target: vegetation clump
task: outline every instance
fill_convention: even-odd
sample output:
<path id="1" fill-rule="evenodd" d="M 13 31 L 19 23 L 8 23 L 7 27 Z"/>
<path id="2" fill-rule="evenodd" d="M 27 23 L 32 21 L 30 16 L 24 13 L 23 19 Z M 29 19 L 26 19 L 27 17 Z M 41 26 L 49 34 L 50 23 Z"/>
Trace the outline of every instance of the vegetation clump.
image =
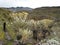
<path id="1" fill-rule="evenodd" d="M 33 11 L 29 13 L 24 11 L 21 12 L 12 12 L 6 9 L 2 9 L 2 8 L 0 8 L 0 16 L 1 18 L 0 18 L 0 40 L 3 40 L 5 42 L 6 45 L 13 45 L 14 42 L 16 42 L 16 44 L 20 44 L 21 43 L 21 44 L 26 44 L 26 45 L 34 45 L 35 43 L 37 44 L 38 43 L 40 42 L 41 43 L 41 42 L 49 42 L 50 41 L 50 39 L 53 39 L 55 37 L 56 40 L 58 40 L 60 38 L 59 34 L 60 35 L 59 31 L 60 32 L 60 26 L 59 25 L 60 25 L 60 22 L 55 21 L 56 18 L 55 17 L 53 17 L 54 15 L 52 14 L 52 16 L 42 15 L 42 14 L 45 14 L 45 11 L 43 12 L 42 11 L 39 11 L 39 12 L 38 11 L 36 12 L 36 10 L 35 9 Z M 6 22 L 6 30 L 7 30 L 8 34 L 11 37 L 12 40 L 10 40 L 8 41 L 8 40 L 6 40 L 6 35 L 5 34 L 7 33 L 3 31 L 3 23 Z M 31 18 L 30 16 L 32 16 Z M 41 12 L 41 13 L 38 13 Z M 31 13 L 31 15 L 30 14 Z M 51 14 L 51 13 L 49 15 Z M 38 15 L 38 14 L 40 14 Z M 47 10 L 46 10 L 47 11 Z M 52 10 L 53 11 L 53 10 Z M 35 12 L 36 12 L 36 13 Z M 46 13 L 47 14 L 47 13 Z M 55 14 L 55 13 L 54 13 Z M 29 19 L 28 18 L 29 18 Z M 56 42 L 56 41 L 55 41 Z"/>

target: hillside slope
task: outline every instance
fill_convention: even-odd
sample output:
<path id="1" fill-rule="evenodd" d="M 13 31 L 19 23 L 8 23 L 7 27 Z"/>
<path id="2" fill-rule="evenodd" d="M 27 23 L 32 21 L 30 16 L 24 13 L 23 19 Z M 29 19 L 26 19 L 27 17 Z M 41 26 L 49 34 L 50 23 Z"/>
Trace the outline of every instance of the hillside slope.
<path id="1" fill-rule="evenodd" d="M 60 21 L 60 7 L 41 7 L 39 8 L 33 9 L 33 11 L 29 14 L 28 18 L 32 19 L 36 19 L 37 20 L 42 19 L 46 17 L 47 18 L 52 18 L 59 19 Z"/>

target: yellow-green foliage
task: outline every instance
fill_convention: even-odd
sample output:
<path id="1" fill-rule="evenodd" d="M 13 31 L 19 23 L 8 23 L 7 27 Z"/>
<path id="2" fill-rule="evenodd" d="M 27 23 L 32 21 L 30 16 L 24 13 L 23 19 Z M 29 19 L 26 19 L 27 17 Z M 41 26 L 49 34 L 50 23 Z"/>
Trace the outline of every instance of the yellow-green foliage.
<path id="1" fill-rule="evenodd" d="M 53 21 L 55 20 L 46 19 L 42 19 L 44 20 L 40 20 L 40 23 L 44 25 L 46 27 L 47 27 L 55 22 Z"/>
<path id="2" fill-rule="evenodd" d="M 22 35 L 22 39 L 20 40 L 25 41 L 30 40 L 28 39 L 32 37 L 32 31 L 28 29 L 20 29 L 19 32 L 20 35 Z"/>
<path id="3" fill-rule="evenodd" d="M 23 39 L 22 37 L 22 40 L 27 40 L 30 36 L 28 35 L 32 34 L 31 31 L 32 30 L 36 29 L 37 30 L 43 29 L 41 28 L 44 27 L 48 28 L 48 26 L 52 24 L 54 21 L 54 20 L 47 19 L 43 19 L 43 20 L 36 21 L 32 20 L 24 22 L 22 21 L 15 22 L 12 24 L 12 28 L 13 28 L 15 29 L 11 30 L 10 30 L 11 28 L 9 28 L 9 33 L 10 31 L 11 33 L 12 34 L 14 35 L 14 31 L 13 30 L 14 30 L 18 30 L 18 33 L 22 35 Z M 42 25 L 41 26 L 41 24 L 42 24 Z M 13 31 L 13 34 L 12 32 Z M 13 37 L 13 36 L 12 36 L 12 37 Z"/>
<path id="4" fill-rule="evenodd" d="M 4 40 L 5 36 L 5 32 L 4 34 L 3 29 L 1 25 L 0 26 L 0 40 Z"/>
<path id="5" fill-rule="evenodd" d="M 52 28 L 52 29 L 54 33 L 53 37 L 57 37 L 60 38 L 60 22 L 56 22 Z"/>
<path id="6" fill-rule="evenodd" d="M 49 25 L 53 25 L 54 21 L 55 20 L 46 19 L 42 19 L 44 20 L 39 20 L 37 21 L 31 20 L 27 22 L 29 28 L 33 29 L 37 29 L 38 31 L 39 27 L 41 29 L 43 27 L 48 28 Z"/>
<path id="7" fill-rule="evenodd" d="M 13 42 L 9 41 L 5 41 L 5 45 L 13 45 Z"/>
<path id="8" fill-rule="evenodd" d="M 26 45 L 33 45 L 31 44 L 27 43 L 29 44 Z"/>
<path id="9" fill-rule="evenodd" d="M 13 22 L 12 27 L 13 28 L 16 30 L 19 30 L 20 28 L 24 29 L 28 27 L 26 22 L 22 22 L 21 20 L 17 22 Z"/>
<path id="10" fill-rule="evenodd" d="M 8 32 L 12 39 L 15 39 L 16 38 L 16 34 L 14 30 L 11 26 L 11 24 L 7 24 L 7 26 L 6 27 Z"/>
<path id="11" fill-rule="evenodd" d="M 3 8 L 0 8 L 0 21 L 10 21 L 11 17 L 9 14 L 12 12 L 8 10 Z"/>
<path id="12" fill-rule="evenodd" d="M 14 13 L 10 14 L 13 16 L 10 17 L 12 17 L 16 20 L 23 20 L 21 19 L 26 20 L 28 13 L 23 11 L 24 12 Z"/>

